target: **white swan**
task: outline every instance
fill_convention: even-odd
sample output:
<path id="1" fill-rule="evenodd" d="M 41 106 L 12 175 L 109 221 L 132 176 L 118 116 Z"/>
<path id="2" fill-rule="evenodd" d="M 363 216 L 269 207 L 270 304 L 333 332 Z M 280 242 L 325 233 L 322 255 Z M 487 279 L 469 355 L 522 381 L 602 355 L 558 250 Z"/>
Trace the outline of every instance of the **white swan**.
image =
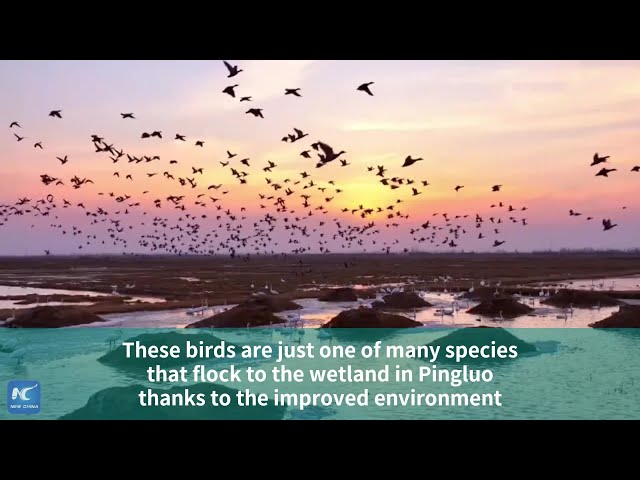
<path id="1" fill-rule="evenodd" d="M 441 309 L 442 314 L 445 315 L 453 315 L 455 310 L 453 305 L 452 303 L 452 307 L 448 308 L 445 308 Z"/>

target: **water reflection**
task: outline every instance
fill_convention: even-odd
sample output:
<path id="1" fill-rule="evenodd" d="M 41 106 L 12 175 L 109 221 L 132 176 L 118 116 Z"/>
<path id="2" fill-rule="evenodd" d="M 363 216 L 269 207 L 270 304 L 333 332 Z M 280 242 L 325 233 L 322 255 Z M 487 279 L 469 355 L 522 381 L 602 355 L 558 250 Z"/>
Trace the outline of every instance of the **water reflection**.
<path id="1" fill-rule="evenodd" d="M 583 328 L 594 322 L 605 318 L 617 311 L 618 307 L 566 310 L 543 305 L 538 298 L 520 299 L 534 309 L 533 313 L 510 320 L 502 321 L 465 312 L 479 303 L 466 300 L 456 300 L 455 294 L 436 293 L 426 294 L 422 297 L 434 307 L 394 313 L 404 315 L 422 323 L 427 327 L 466 327 L 482 325 L 493 326 L 502 326 L 508 328 Z M 175 310 L 105 315 L 106 323 L 97 323 L 90 326 L 117 326 L 137 328 L 182 328 L 201 319 L 201 316 L 188 315 L 185 309 Z M 371 305 L 376 299 L 361 300 L 357 302 L 324 302 L 311 298 L 295 300 L 302 306 L 301 310 L 283 312 L 276 314 L 286 320 L 299 317 L 305 328 L 316 328 L 327 322 L 344 310 Z M 205 316 L 209 316 L 224 308 L 230 308 L 235 305 L 212 306 Z M 451 314 L 442 314 L 443 309 Z"/>
<path id="2" fill-rule="evenodd" d="M 615 277 L 592 279 L 578 279 L 565 281 L 556 283 L 542 282 L 534 285 L 546 288 L 554 288 L 559 285 L 569 288 L 579 290 L 610 291 L 640 291 L 640 275 L 633 275 L 635 276 Z"/>
<path id="3" fill-rule="evenodd" d="M 130 298 L 127 302 L 133 302 L 160 303 L 166 301 L 162 298 L 146 296 L 131 296 L 124 294 L 112 295 L 102 292 L 44 288 L 38 288 L 26 286 L 14 286 L 0 285 L 0 297 L 7 296 L 16 296 L 37 295 L 41 297 L 36 303 L 27 305 L 16 305 L 21 300 L 0 300 L 0 309 L 6 309 L 11 308 L 15 309 L 30 308 L 39 305 L 57 306 L 62 305 L 91 305 L 91 302 L 47 302 L 47 296 L 60 295 L 96 297 L 112 296 L 117 299 L 121 296 L 126 296 Z"/>

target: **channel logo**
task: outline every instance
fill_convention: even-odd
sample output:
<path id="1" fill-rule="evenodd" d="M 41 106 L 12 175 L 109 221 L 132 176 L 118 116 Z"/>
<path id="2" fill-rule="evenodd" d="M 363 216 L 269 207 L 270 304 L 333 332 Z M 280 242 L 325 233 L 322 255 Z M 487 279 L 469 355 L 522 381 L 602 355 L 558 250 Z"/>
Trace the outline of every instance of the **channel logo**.
<path id="1" fill-rule="evenodd" d="M 9 381 L 7 388 L 7 403 L 8 413 L 13 414 L 34 414 L 40 412 L 41 392 L 41 387 L 39 382 L 33 381 L 21 381 Z"/>

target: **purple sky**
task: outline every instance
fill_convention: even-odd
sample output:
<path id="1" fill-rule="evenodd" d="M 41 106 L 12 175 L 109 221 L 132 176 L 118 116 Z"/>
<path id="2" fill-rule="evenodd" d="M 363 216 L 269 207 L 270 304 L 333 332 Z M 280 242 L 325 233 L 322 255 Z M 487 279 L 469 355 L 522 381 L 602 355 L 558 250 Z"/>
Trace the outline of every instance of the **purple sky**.
<path id="1" fill-rule="evenodd" d="M 0 112 L 6 133 L 0 136 L 1 174 L 0 205 L 14 205 L 20 196 L 38 200 L 51 193 L 57 204 L 83 202 L 90 211 L 100 206 L 112 212 L 119 208 L 108 198 L 96 196 L 98 192 L 128 194 L 143 204 L 122 221 L 128 229 L 123 233 L 133 247 L 144 230 L 142 211 L 176 218 L 177 212 L 171 208 L 153 209 L 153 199 L 187 192 L 190 206 L 198 193 L 212 194 L 205 186 L 221 182 L 229 192 L 223 206 L 236 212 L 245 207 L 245 235 L 265 212 L 258 194 L 273 195 L 263 178 L 268 176 L 275 182 L 300 180 L 300 172 L 307 171 L 327 195 L 314 190 L 311 202 L 318 206 L 334 187 L 326 183 L 331 180 L 343 191 L 325 206 L 330 213 L 307 220 L 310 230 L 319 220 L 361 226 L 373 219 L 380 231 L 376 247 L 367 242 L 367 251 L 376 251 L 398 239 L 393 249 L 450 250 L 447 246 L 413 242 L 409 231 L 427 220 L 445 226 L 433 213 L 448 212 L 449 217 L 470 215 L 462 224 L 469 233 L 457 240 L 458 248 L 469 250 L 492 250 L 492 239 L 507 240 L 501 249 L 520 250 L 570 248 L 638 248 L 640 173 L 630 172 L 640 161 L 636 138 L 640 125 L 640 61 L 282 61 L 232 60 L 245 71 L 230 80 L 222 61 L 4 61 L 0 63 Z M 0 217 L 0 255 L 41 254 L 45 248 L 60 254 L 77 252 L 78 239 L 64 235 L 50 224 L 75 225 L 102 238 L 107 235 L 104 227 L 90 228 L 82 208 L 57 209 L 48 217 Z M 160 155 L 162 163 L 138 166 L 113 165 L 106 154 L 96 154 L 89 138 L 94 133 L 135 155 Z M 315 170 L 315 160 L 302 158 L 298 153 L 319 139 L 345 152 L 349 165 L 342 169 L 337 161 Z M 395 209 L 411 216 L 398 227 L 386 227 L 384 214 L 365 219 L 339 210 L 385 207 L 401 199 Z M 168 159 L 179 159 L 174 176 L 191 176 L 191 166 L 204 167 L 200 190 L 190 192 L 161 177 L 168 168 Z M 241 186 L 218 162 L 226 159 L 226 149 L 251 159 L 249 183 Z M 385 164 L 389 176 L 415 180 L 421 194 L 412 198 L 410 185 L 392 191 L 365 167 Z M 486 233 L 486 240 L 477 240 L 473 216 L 503 218 L 499 234 Z M 594 177 L 601 165 L 589 167 L 594 152 L 610 156 L 608 167 L 619 169 L 608 178 Z M 527 212 L 517 212 L 517 221 L 526 216 L 527 226 L 506 221 L 511 214 L 489 206 L 500 201 L 517 209 L 526 206 Z M 295 126 L 311 134 L 295 146 L 280 141 Z M 211 231 L 216 213 L 211 206 L 188 210 L 209 216 L 202 231 Z M 68 180 L 74 175 L 93 179 L 96 184 L 74 191 Z M 239 102 L 220 91 L 237 82 L 237 96 L 252 95 L 253 102 Z M 286 250 L 290 232 L 279 228 L 274 234 L 280 244 L 275 250 Z M 121 251 L 119 246 L 86 245 L 86 253 Z M 40 174 L 63 178 L 65 186 L 43 186 Z M 163 130 L 164 141 L 141 140 L 141 132 Z M 334 233 L 335 228 L 318 228 L 315 234 L 303 240 L 316 248 L 319 232 Z M 355 89 L 359 84 L 373 80 L 373 98 Z M 425 159 L 408 168 L 400 168 L 407 154 Z M 301 215 L 301 183 L 290 200 Z M 264 108 L 264 120 L 244 114 L 249 107 Z M 283 95 L 285 88 L 301 87 L 302 98 Z M 113 177 L 113 172 L 134 173 L 134 183 Z M 609 218 L 619 226 L 603 233 L 601 219 Z M 269 159 L 279 166 L 270 174 L 261 172 Z M 121 120 L 120 112 L 135 112 L 136 120 Z M 62 120 L 47 116 L 52 109 L 62 109 Z M 172 141 L 176 132 L 187 136 L 188 142 Z M 70 162 L 62 167 L 55 157 L 67 155 Z M 501 193 L 490 192 L 493 184 L 503 184 Z M 582 217 L 569 217 L 569 208 L 583 213 Z M 23 128 L 8 129 L 10 122 L 18 121 Z M 205 148 L 194 147 L 195 139 L 205 141 Z M 42 141 L 44 150 L 32 148 L 36 141 Z M 27 138 L 17 143 L 14 132 Z M 466 187 L 457 193 L 452 189 L 458 184 Z M 448 235 L 438 232 L 440 242 Z M 160 174 L 146 179 L 148 172 Z"/>

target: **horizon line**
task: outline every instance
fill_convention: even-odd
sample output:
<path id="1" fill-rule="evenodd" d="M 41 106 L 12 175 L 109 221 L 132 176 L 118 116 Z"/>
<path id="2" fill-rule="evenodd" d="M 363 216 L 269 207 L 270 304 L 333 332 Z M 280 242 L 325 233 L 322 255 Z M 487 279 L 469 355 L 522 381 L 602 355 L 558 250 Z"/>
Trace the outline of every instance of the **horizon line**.
<path id="1" fill-rule="evenodd" d="M 457 255 L 529 255 L 552 254 L 588 254 L 592 255 L 603 254 L 640 254 L 640 248 L 620 249 L 593 249 L 589 248 L 579 249 L 558 249 L 511 251 L 498 250 L 494 251 L 443 251 L 421 251 L 399 252 L 340 252 L 318 253 L 293 253 L 289 252 L 253 254 L 248 254 L 253 257 L 263 258 L 283 256 L 347 256 L 351 255 L 368 256 L 399 256 L 432 255 L 436 256 Z M 75 253 L 63 254 L 17 254 L 13 255 L 9 254 L 0 255 L 0 259 L 33 258 L 47 258 L 51 259 L 62 258 L 90 258 L 127 257 L 167 258 L 200 257 L 230 258 L 230 254 L 209 254 L 187 253 L 183 254 L 159 253 L 123 253 L 87 253 L 79 254 Z M 237 257 L 248 255 L 246 254 L 236 253 Z"/>

